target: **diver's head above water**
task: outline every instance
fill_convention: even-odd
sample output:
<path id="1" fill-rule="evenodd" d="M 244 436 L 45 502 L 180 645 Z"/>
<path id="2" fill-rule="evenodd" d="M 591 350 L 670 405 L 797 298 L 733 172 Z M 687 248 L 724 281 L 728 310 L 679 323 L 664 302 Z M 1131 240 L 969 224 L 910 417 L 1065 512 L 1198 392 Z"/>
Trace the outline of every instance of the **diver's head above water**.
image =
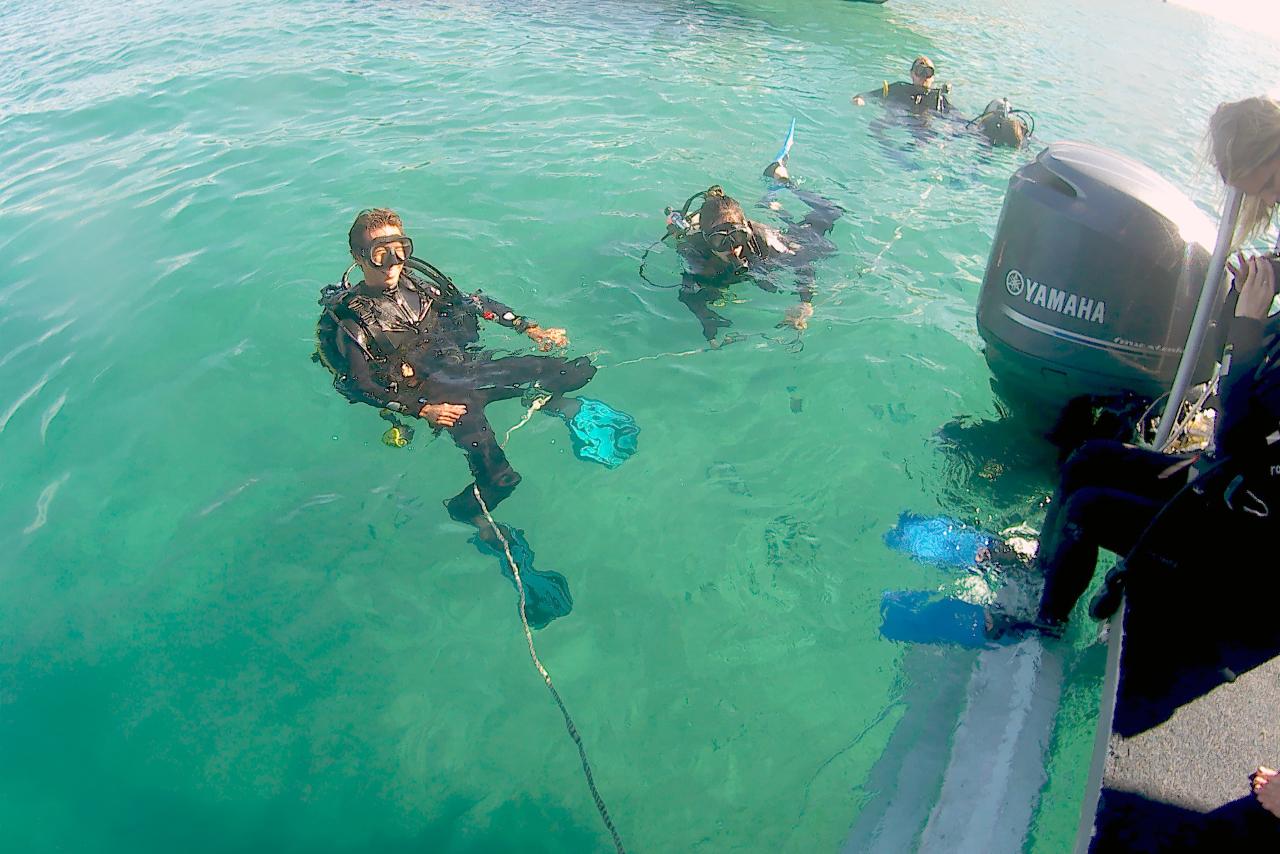
<path id="1" fill-rule="evenodd" d="M 718 188 L 712 188 L 707 194 L 698 215 L 700 241 L 705 252 L 719 261 L 721 265 L 734 270 L 744 270 L 748 265 L 750 256 L 753 252 L 754 233 L 741 205 Z"/>
<path id="2" fill-rule="evenodd" d="M 926 56 L 920 54 L 914 61 L 911 67 L 911 79 L 914 84 L 927 90 L 931 88 L 933 83 L 935 72 L 935 68 L 933 62 Z"/>
<path id="3" fill-rule="evenodd" d="M 365 209 L 358 214 L 349 231 L 349 246 L 351 254 L 362 271 L 364 286 L 372 290 L 394 291 L 398 284 L 406 261 L 413 253 L 413 241 L 404 235 L 402 219 L 395 212 L 388 209 Z"/>

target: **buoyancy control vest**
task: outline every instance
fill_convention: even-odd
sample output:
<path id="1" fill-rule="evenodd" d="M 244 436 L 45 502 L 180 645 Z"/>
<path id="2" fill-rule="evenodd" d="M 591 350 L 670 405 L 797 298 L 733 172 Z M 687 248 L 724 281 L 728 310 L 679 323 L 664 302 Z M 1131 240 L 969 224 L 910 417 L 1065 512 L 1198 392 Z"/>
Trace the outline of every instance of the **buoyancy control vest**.
<path id="1" fill-rule="evenodd" d="M 464 350 L 479 339 L 478 317 L 464 305 L 464 297 L 454 283 L 434 265 L 415 257 L 407 260 L 396 290 L 410 293 L 419 305 L 415 306 L 400 295 L 370 294 L 359 291 L 349 280 L 350 266 L 338 283 L 322 288 L 319 303 L 324 309 L 317 326 L 317 349 L 313 357 L 333 373 L 335 388 L 352 402 L 367 402 L 388 405 L 387 401 L 371 400 L 367 392 L 356 387 L 351 376 L 351 367 L 338 344 L 339 335 L 348 338 L 364 356 L 375 381 L 394 396 L 406 379 L 400 368 L 411 356 L 433 346 L 440 358 L 460 359 Z"/>

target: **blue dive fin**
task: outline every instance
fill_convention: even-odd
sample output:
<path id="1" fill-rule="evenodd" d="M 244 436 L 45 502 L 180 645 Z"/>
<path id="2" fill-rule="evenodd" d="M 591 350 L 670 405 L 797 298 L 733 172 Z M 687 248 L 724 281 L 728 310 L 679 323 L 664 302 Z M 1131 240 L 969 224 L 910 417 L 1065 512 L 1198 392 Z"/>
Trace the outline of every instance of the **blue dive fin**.
<path id="1" fill-rule="evenodd" d="M 923 516 L 903 511 L 894 527 L 883 536 L 886 545 L 907 554 L 917 561 L 942 568 L 966 570 L 978 567 L 978 553 L 983 549 L 992 550 L 999 542 L 999 538 L 948 516 Z"/>
<path id="2" fill-rule="evenodd" d="M 573 452 L 579 459 L 598 463 L 611 469 L 617 467 L 635 454 L 640 430 L 632 417 L 611 407 L 600 401 L 585 397 L 579 397 L 580 408 L 573 418 L 567 420 Z"/>
<path id="3" fill-rule="evenodd" d="M 792 118 L 789 129 L 782 145 L 777 155 L 773 158 L 773 162 L 782 163 L 789 154 L 794 141 L 794 136 L 796 123 L 796 119 Z"/>
<path id="4" fill-rule="evenodd" d="M 540 630 L 556 618 L 569 615 L 573 604 L 567 581 L 564 576 L 557 572 L 536 570 L 533 565 L 534 554 L 521 529 L 502 525 L 503 534 L 507 539 L 513 557 L 520 571 L 521 581 L 525 590 L 525 614 L 531 628 Z M 497 556 L 503 575 L 515 585 L 515 579 L 505 554 L 500 546 L 486 542 L 476 534 L 469 541 L 483 554 Z"/>
<path id="5" fill-rule="evenodd" d="M 922 644 L 942 644 L 967 648 L 983 648 L 997 642 L 986 637 L 986 613 L 982 607 L 936 593 L 925 591 L 890 591 L 883 594 L 881 604 L 881 635 L 887 639 L 895 641 Z"/>

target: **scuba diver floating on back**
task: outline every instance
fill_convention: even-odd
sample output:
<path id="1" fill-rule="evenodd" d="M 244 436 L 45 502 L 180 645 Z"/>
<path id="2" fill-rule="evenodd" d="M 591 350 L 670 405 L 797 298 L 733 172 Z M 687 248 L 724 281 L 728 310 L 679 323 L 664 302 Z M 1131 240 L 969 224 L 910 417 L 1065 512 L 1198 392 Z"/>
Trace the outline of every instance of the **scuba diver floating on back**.
<path id="1" fill-rule="evenodd" d="M 543 351 L 569 346 L 565 329 L 546 327 L 479 293 L 463 293 L 436 267 L 413 256 L 413 241 L 404 234 L 401 218 L 389 209 L 362 210 L 349 231 L 349 249 L 355 260 L 338 283 L 322 291 L 317 357 L 334 375 L 334 386 L 350 400 L 378 406 L 391 421 L 396 413 L 426 420 L 435 430 L 447 430 L 466 455 L 474 482 L 445 503 L 451 517 L 478 529 L 472 541 L 483 553 L 496 555 L 505 574 L 511 575 L 498 533 L 506 539 L 519 566 L 526 593 L 526 615 L 535 629 L 569 612 L 572 602 L 565 577 L 553 572 L 536 572 L 532 566 L 533 554 L 519 529 L 491 525 L 485 515 L 511 494 L 522 478 L 509 463 L 483 411 L 490 402 L 542 393 L 540 410 L 566 420 L 574 451 L 578 457 L 614 468 L 635 452 L 638 429 L 630 417 L 590 398 L 566 396 L 587 384 L 597 370 L 586 357 L 512 356 L 497 358 L 479 348 L 481 319 L 526 335 Z M 353 285 L 347 276 L 358 266 L 364 279 Z M 398 435 L 411 434 L 411 427 L 397 423 Z"/>
<path id="2" fill-rule="evenodd" d="M 829 200 L 798 187 L 791 179 L 785 165 L 794 135 L 794 120 L 783 146 L 763 174 L 789 190 L 811 209 L 802 220 L 796 222 L 776 201 L 768 204 L 788 226 L 782 231 L 748 219 L 741 205 L 716 185 L 691 196 L 679 211 L 667 210 L 667 237 L 676 237 L 678 251 L 688 267 L 681 280 L 679 298 L 701 323 L 703 335 L 711 347 L 719 347 L 724 340 L 716 337 L 720 330 L 733 324 L 714 310 L 737 282 L 748 279 L 761 290 L 772 292 L 782 291 L 767 275 L 782 265 L 794 270 L 799 303 L 787 309 L 779 327 L 787 326 L 803 332 L 813 312 L 813 261 L 835 254 L 835 247 L 827 237 L 843 210 Z M 703 201 L 696 211 L 689 213 L 698 199 Z"/>

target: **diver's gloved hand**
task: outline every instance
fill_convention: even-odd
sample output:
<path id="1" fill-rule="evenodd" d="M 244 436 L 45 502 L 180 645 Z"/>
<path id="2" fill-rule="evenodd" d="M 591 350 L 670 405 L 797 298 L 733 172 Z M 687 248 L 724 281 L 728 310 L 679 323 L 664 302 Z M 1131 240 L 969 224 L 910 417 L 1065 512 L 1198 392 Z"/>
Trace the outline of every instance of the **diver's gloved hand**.
<path id="1" fill-rule="evenodd" d="M 598 463 L 612 469 L 618 467 L 636 452 L 640 429 L 632 417 L 611 407 L 601 401 L 581 396 L 577 401 L 580 405 L 572 418 L 566 418 L 574 455 L 582 460 Z"/>
<path id="2" fill-rule="evenodd" d="M 1089 612 L 1092 618 L 1099 621 L 1106 620 L 1113 616 L 1119 608 L 1126 589 L 1126 578 L 1124 564 L 1120 562 L 1106 574 L 1103 586 L 1090 601 Z"/>
<path id="3" fill-rule="evenodd" d="M 520 577 L 525 593 L 525 616 L 532 630 L 544 628 L 554 619 L 568 615 L 571 611 L 573 603 L 566 578 L 557 572 L 536 570 L 533 565 L 534 554 L 522 531 L 502 524 L 501 528 L 520 573 Z M 482 554 L 495 555 L 498 559 L 502 573 L 516 586 L 515 577 L 501 543 L 485 541 L 477 532 L 469 540 Z"/>

